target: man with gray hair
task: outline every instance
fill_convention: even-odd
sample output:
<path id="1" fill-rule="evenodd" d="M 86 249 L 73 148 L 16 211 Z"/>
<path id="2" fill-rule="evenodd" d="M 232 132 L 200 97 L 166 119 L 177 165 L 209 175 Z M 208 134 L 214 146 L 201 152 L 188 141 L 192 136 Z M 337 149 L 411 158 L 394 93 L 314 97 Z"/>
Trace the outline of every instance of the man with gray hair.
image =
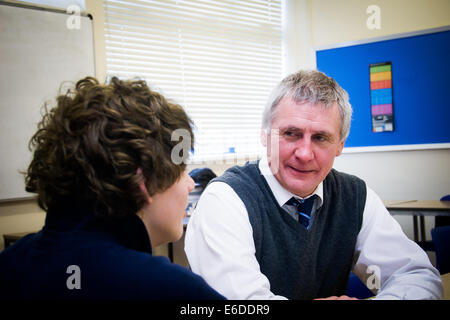
<path id="1" fill-rule="evenodd" d="M 397 222 L 392 218 L 377 195 L 360 178 L 333 170 L 334 159 L 341 154 L 349 132 L 352 111 L 347 93 L 333 79 L 318 71 L 301 71 L 285 78 L 274 90 L 264 111 L 261 138 L 267 152 L 261 160 L 230 168 L 221 176 L 213 180 L 203 192 L 187 228 L 185 250 L 192 270 L 200 275 L 214 288 L 229 299 L 351 299 L 345 295 L 350 272 L 354 272 L 379 299 L 441 299 L 442 285 L 439 273 L 431 264 L 424 251 L 405 236 Z"/>

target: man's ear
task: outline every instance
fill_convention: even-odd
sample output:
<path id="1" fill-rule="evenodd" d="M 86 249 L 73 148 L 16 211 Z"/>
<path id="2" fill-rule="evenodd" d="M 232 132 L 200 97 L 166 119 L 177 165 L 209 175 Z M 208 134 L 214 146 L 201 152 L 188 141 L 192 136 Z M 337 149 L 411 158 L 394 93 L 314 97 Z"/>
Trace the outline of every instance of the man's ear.
<path id="1" fill-rule="evenodd" d="M 340 142 L 336 153 L 336 157 L 342 154 L 342 153 L 345 143 L 346 140 L 344 140 Z"/>
<path id="2" fill-rule="evenodd" d="M 268 136 L 264 129 L 261 129 L 260 136 L 260 138 L 261 142 L 264 147 L 267 147 L 267 136 Z"/>

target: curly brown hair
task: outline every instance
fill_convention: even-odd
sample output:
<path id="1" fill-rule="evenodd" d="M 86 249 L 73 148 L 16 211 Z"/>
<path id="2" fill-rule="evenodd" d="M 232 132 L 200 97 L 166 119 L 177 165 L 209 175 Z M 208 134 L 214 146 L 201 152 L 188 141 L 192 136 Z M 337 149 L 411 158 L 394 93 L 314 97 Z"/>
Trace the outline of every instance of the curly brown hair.
<path id="1" fill-rule="evenodd" d="M 184 162 L 177 164 L 170 159 L 172 150 L 180 141 L 172 141 L 172 132 L 177 129 L 185 129 L 191 134 L 191 149 L 194 143 L 191 120 L 180 105 L 168 101 L 160 94 L 150 90 L 145 81 L 122 81 L 115 77 L 107 85 L 101 85 L 96 78 L 86 77 L 76 83 L 74 90 L 68 90 L 67 94 L 57 96 L 57 106 L 45 114 L 29 144 L 30 151 L 34 149 L 33 158 L 26 172 L 26 191 L 38 194 L 38 205 L 46 211 L 59 199 L 69 198 L 94 203 L 98 215 L 113 217 L 135 214 L 146 203 L 146 198 L 139 186 L 143 176 L 149 195 L 166 190 L 181 176 L 186 166 Z M 140 167 L 142 174 L 137 172 Z"/>

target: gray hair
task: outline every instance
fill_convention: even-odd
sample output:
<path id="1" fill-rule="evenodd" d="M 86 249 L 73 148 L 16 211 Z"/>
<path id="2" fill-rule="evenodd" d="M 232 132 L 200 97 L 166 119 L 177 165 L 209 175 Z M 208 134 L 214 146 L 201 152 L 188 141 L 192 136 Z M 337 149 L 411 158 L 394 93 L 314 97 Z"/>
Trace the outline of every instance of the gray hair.
<path id="1" fill-rule="evenodd" d="M 352 108 L 349 102 L 349 97 L 346 91 L 333 79 L 318 71 L 313 70 L 311 71 L 300 71 L 284 78 L 272 92 L 266 105 L 263 115 L 262 126 L 265 131 L 269 132 L 272 121 L 279 103 L 285 97 L 293 99 L 297 103 L 307 102 L 313 104 L 319 104 L 326 109 L 337 102 L 341 118 L 341 126 L 340 135 L 341 141 L 345 140 L 348 136 L 350 129 L 350 125 L 352 114 Z"/>

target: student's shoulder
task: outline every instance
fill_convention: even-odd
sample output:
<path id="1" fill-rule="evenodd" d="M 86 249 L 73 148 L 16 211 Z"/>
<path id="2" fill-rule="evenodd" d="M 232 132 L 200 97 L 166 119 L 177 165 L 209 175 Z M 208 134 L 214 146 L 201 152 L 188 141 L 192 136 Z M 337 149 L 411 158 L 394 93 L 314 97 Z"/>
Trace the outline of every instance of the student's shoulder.
<path id="1" fill-rule="evenodd" d="M 141 291 L 143 297 L 155 298 L 162 299 L 196 299 L 200 300 L 209 299 L 216 300 L 224 298 L 208 285 L 202 278 L 183 266 L 172 263 L 165 257 L 152 255 L 144 253 L 136 253 L 134 256 L 128 255 L 130 260 L 127 267 L 122 270 L 127 272 L 130 279 L 137 291 Z"/>
<path id="2" fill-rule="evenodd" d="M 37 233 L 32 233 L 25 236 L 18 240 L 12 245 L 0 252 L 0 265 L 12 264 L 17 266 L 17 263 L 23 263 L 26 261 L 21 261 L 22 258 L 26 257 L 33 248 L 34 244 L 39 237 L 41 232 Z"/>

